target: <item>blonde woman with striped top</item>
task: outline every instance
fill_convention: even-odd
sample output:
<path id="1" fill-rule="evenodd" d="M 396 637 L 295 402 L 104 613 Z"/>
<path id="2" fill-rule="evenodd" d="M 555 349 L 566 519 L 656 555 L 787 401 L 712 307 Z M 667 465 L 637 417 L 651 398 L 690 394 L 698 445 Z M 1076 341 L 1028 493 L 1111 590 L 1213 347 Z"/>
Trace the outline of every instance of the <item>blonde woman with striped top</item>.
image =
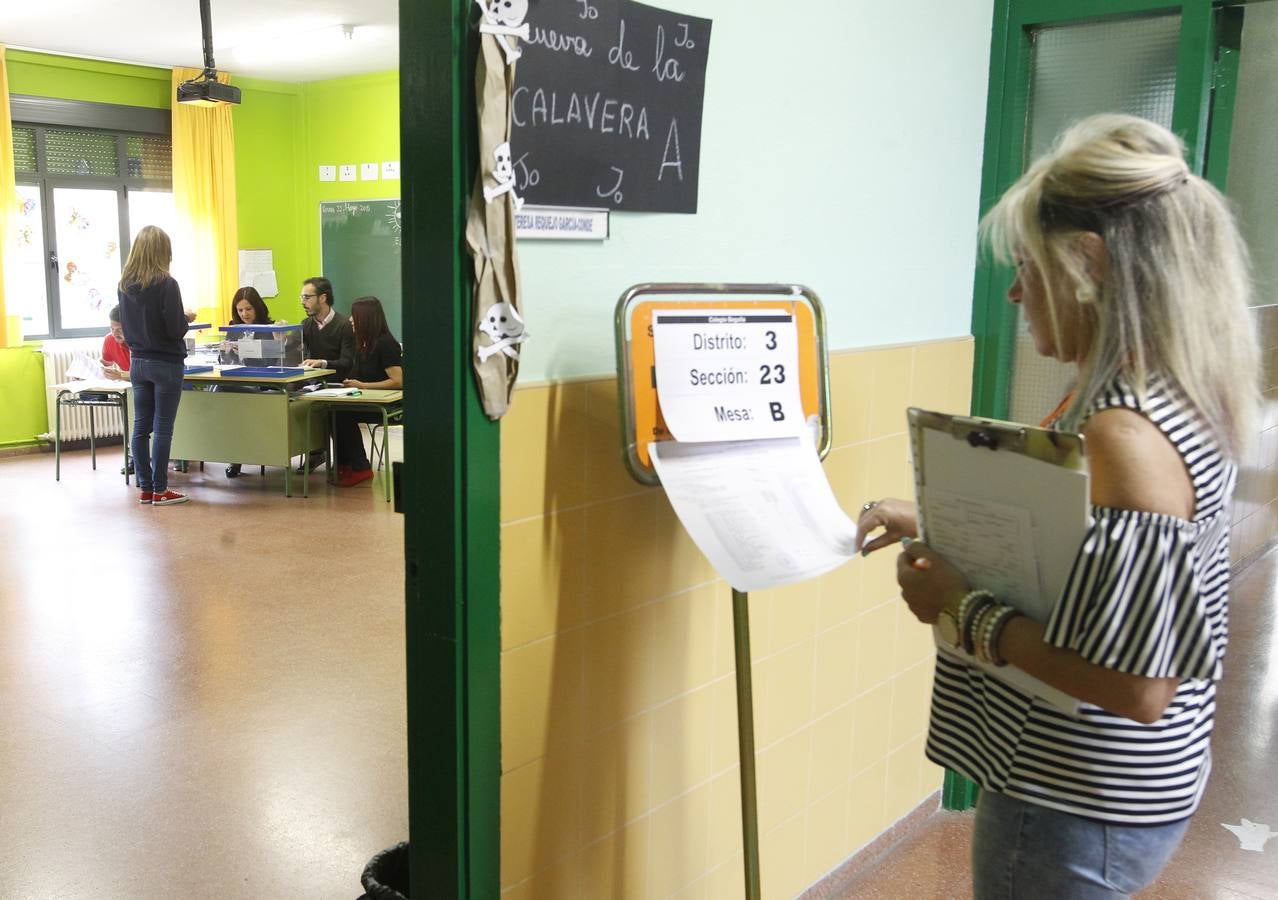
<path id="1" fill-rule="evenodd" d="M 1258 353 L 1248 311 L 1250 287 L 1246 252 L 1224 198 L 1186 166 L 1180 141 L 1163 127 L 1130 116 L 1102 115 L 1079 122 L 1007 192 L 982 223 L 983 237 L 1018 272 L 1007 298 L 1020 307 L 1038 353 L 1078 366 L 1077 388 L 1062 406 L 1057 427 L 1084 433 L 1091 476 L 1091 521 L 1062 594 L 1045 623 L 1024 618 L 918 541 L 909 544 L 897 562 L 902 596 L 920 622 L 949 624 L 958 640 L 995 665 L 1014 665 L 1081 701 L 1077 715 L 1068 714 L 939 650 L 926 754 L 981 785 L 971 859 L 976 899 L 1128 897 L 1152 882 L 1176 849 L 1201 798 L 1211 765 L 1209 740 L 1227 638 L 1230 504 L 1238 460 L 1253 430 L 1258 396 Z M 888 500 L 865 504 L 858 536 L 885 529 L 865 545 L 868 553 L 917 533 L 912 504 Z"/>

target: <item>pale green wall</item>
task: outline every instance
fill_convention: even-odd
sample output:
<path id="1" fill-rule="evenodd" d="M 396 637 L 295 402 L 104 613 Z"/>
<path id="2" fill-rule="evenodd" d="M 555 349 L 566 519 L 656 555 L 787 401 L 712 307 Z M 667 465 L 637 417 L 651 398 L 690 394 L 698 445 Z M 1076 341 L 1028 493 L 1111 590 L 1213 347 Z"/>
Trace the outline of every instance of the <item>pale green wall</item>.
<path id="1" fill-rule="evenodd" d="M 659 6 L 713 19 L 704 110 L 699 207 L 697 215 L 614 213 L 607 242 L 520 242 L 525 315 L 532 338 L 522 349 L 521 380 L 613 372 L 612 312 L 624 288 L 641 281 L 798 281 L 816 290 L 828 308 L 831 348 L 849 348 L 969 334 L 993 0 L 923 0 L 905 5 L 857 0 L 796 0 L 783 4 L 758 0 L 659 0 Z"/>

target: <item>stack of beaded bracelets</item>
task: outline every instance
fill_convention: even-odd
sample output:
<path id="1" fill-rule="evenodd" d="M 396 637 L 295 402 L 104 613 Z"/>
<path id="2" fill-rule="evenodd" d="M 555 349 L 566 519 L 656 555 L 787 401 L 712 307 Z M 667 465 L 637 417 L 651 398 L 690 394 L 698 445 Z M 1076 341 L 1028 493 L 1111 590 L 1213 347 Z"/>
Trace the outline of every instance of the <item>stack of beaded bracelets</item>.
<path id="1" fill-rule="evenodd" d="M 957 614 L 960 646 L 967 652 L 983 662 L 999 667 L 1008 664 L 996 651 L 1002 632 L 1010 620 L 1020 614 L 1014 607 L 998 602 L 989 590 L 972 590 L 961 599 Z"/>

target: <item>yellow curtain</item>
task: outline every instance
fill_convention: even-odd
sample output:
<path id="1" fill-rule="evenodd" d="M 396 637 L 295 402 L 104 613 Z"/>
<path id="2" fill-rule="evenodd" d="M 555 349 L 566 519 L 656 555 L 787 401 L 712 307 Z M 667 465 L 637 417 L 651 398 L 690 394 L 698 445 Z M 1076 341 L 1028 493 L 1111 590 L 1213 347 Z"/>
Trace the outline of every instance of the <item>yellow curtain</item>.
<path id="1" fill-rule="evenodd" d="M 238 237 L 233 125 L 231 106 L 202 107 L 178 103 L 172 100 L 172 151 L 174 196 L 179 234 L 174 235 L 174 276 L 178 279 L 187 308 L 197 311 L 197 319 L 219 325 L 230 321 L 230 299 L 238 288 Z M 172 74 L 173 98 L 179 83 L 201 75 L 199 69 L 175 68 Z M 220 72 L 217 79 L 226 84 L 230 77 Z"/>
<path id="2" fill-rule="evenodd" d="M 22 340 L 20 315 L 9 315 L 6 305 L 6 254 L 10 252 L 10 234 L 18 203 L 15 180 L 15 166 L 12 129 L 4 45 L 0 45 L 0 200 L 0 258 L 0 346 L 17 346 Z"/>

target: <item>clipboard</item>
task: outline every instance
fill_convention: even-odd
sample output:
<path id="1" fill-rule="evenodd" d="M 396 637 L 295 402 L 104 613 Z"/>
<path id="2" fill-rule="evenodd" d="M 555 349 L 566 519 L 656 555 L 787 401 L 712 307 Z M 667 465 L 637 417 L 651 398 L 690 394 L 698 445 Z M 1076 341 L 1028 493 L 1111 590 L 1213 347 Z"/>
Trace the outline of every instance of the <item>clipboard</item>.
<path id="1" fill-rule="evenodd" d="M 910 407 L 908 417 L 914 471 L 920 537 L 967 575 L 974 587 L 986 588 L 1037 622 L 1046 622 L 1064 587 L 1090 520 L 1088 472 L 1082 435 L 994 420 L 938 413 Z M 939 650 L 1073 714 L 1080 701 L 1013 666 L 997 667 L 983 663 L 933 633 Z"/>

